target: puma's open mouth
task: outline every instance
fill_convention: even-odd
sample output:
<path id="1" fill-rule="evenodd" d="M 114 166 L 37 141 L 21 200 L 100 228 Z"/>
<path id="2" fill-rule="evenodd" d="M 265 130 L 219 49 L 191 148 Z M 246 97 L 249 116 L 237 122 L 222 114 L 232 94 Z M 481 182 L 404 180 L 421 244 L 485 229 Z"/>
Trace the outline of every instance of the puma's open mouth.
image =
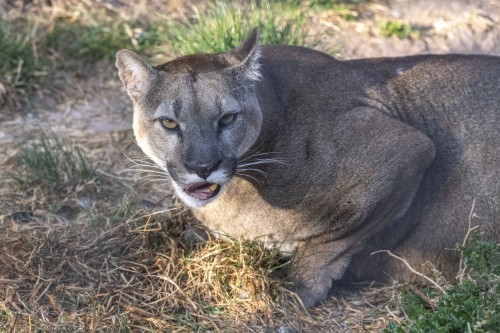
<path id="1" fill-rule="evenodd" d="M 187 186 L 184 190 L 187 194 L 191 196 L 200 200 L 206 200 L 211 198 L 218 194 L 221 186 L 219 184 L 206 182 L 200 182 L 198 183 L 193 183 Z"/>

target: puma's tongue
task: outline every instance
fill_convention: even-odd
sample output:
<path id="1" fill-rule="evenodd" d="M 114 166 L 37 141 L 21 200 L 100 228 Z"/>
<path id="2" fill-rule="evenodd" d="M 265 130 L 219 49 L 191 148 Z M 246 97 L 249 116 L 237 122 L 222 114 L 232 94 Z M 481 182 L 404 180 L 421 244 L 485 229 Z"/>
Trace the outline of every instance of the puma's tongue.
<path id="1" fill-rule="evenodd" d="M 199 182 L 201 183 L 193 183 L 189 185 L 185 188 L 185 192 L 189 195 L 198 199 L 202 200 L 206 200 L 216 195 L 220 189 L 220 185 L 213 183 L 203 182 Z"/>

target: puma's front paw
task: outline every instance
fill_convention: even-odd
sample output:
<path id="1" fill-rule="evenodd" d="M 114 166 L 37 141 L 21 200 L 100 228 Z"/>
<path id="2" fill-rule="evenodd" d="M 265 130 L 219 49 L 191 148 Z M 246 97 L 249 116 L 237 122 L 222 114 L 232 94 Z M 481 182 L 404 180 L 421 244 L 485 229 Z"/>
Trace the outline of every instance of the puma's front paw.
<path id="1" fill-rule="evenodd" d="M 325 279 L 317 280 L 313 281 L 309 280 L 307 283 L 296 281 L 294 285 L 294 290 L 301 300 L 303 304 L 306 308 L 313 307 L 317 305 L 326 299 L 333 283 L 330 277 Z"/>
<path id="2" fill-rule="evenodd" d="M 291 279 L 294 283 L 294 289 L 303 302 L 304 306 L 309 307 L 315 306 L 326 299 L 334 281 L 340 279 L 344 273 L 350 261 L 351 255 L 344 250 L 345 246 L 343 241 L 331 241 L 331 234 L 325 233 L 324 235 L 310 239 L 300 243 L 294 257 L 291 269 Z"/>
<path id="3" fill-rule="evenodd" d="M 303 304 L 307 308 L 314 307 L 326 299 L 332 283 L 322 283 L 324 284 L 319 284 L 312 286 L 308 286 L 301 284 L 297 284 L 294 288 L 295 291 L 300 298 Z"/>

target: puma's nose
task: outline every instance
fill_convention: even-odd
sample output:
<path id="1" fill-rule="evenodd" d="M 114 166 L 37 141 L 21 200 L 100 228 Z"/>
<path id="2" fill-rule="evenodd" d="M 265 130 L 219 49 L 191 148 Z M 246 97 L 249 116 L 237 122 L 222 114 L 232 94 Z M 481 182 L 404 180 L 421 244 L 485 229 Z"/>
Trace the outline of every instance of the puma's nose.
<path id="1" fill-rule="evenodd" d="M 186 168 L 186 169 L 192 172 L 194 172 L 200 177 L 206 180 L 212 172 L 216 169 L 217 169 L 221 162 L 221 160 L 220 160 L 213 164 L 203 164 L 191 165 L 187 163 L 183 163 Z"/>

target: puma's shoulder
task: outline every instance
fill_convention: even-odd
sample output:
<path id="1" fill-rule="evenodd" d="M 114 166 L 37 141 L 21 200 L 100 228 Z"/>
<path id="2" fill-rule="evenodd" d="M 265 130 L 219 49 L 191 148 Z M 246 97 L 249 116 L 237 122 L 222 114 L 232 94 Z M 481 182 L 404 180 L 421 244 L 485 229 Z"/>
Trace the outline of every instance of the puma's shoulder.
<path id="1" fill-rule="evenodd" d="M 498 222 L 500 143 L 498 111 L 500 103 L 500 57 L 448 55 L 339 61 L 321 52 L 296 46 L 260 46 L 256 30 L 242 44 L 229 52 L 185 56 L 158 66 L 152 66 L 132 51 L 120 51 L 116 57 L 119 76 L 134 104 L 133 127 L 139 145 L 165 172 L 175 192 L 213 232 L 260 240 L 295 253 L 292 275 L 296 290 L 306 305 L 314 305 L 326 297 L 333 281 L 342 278 L 345 272 L 360 279 L 390 277 L 411 279 L 406 269 L 382 256 L 370 256 L 371 252 L 385 249 L 402 253 L 415 268 L 429 260 L 451 277 L 458 257 L 446 249 L 463 239 L 468 216 L 494 239 L 498 240 Z M 474 214 L 469 214 L 474 199 Z"/>

